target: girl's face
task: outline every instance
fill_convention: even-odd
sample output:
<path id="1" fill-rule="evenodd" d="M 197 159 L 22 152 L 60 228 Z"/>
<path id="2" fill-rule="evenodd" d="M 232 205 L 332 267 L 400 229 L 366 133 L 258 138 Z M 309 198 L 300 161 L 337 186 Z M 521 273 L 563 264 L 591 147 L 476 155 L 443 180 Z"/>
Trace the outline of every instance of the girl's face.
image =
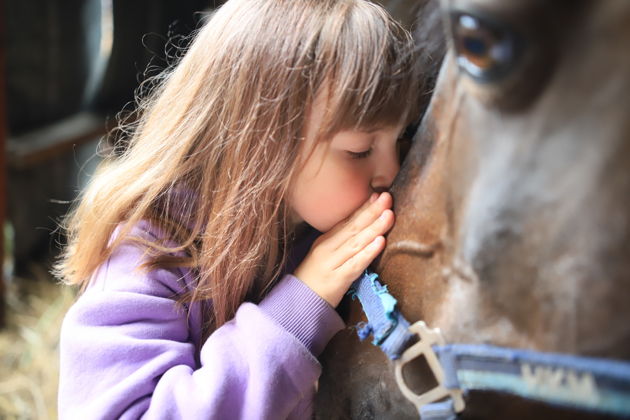
<path id="1" fill-rule="evenodd" d="M 316 103 L 307 125 L 305 151 L 304 156 L 289 195 L 289 202 L 294 213 L 294 222 L 305 221 L 321 232 L 326 232 L 338 223 L 348 217 L 366 201 L 373 192 L 385 190 L 389 188 L 400 168 L 397 140 L 403 128 L 402 126 L 384 127 L 369 131 L 350 130 L 338 132 L 328 141 L 321 141 L 314 145 L 322 110 Z"/>

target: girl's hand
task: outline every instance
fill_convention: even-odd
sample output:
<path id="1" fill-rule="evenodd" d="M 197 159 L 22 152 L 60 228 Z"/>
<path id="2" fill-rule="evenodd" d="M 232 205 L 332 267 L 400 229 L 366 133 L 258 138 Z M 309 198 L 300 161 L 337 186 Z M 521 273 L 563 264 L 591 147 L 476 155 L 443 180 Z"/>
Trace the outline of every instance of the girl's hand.
<path id="1" fill-rule="evenodd" d="M 394 214 L 391 208 L 393 199 L 389 193 L 384 192 L 379 195 L 374 193 L 370 199 L 350 217 L 334 226 L 331 230 L 319 237 L 313 244 L 308 254 L 295 271 L 294 275 L 308 286 L 316 293 L 334 307 L 338 305 L 354 280 L 356 280 L 368 266 L 384 248 L 385 244 L 384 234 L 394 225 Z"/>

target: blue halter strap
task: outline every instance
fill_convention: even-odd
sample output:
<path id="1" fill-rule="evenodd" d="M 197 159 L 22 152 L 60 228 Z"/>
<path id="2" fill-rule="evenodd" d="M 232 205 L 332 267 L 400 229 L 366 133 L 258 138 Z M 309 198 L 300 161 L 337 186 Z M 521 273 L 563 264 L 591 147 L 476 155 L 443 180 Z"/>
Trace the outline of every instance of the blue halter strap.
<path id="1" fill-rule="evenodd" d="M 439 335 L 438 331 L 428 329 L 421 321 L 411 326 L 396 308 L 396 301 L 378 281 L 378 275 L 367 272 L 352 285 L 349 293 L 360 301 L 369 322 L 358 325 L 359 338 L 363 340 L 372 334 L 374 344 L 380 347 L 390 359 L 397 360 L 397 364 L 406 363 L 421 353 L 431 366 L 431 360 L 437 361 L 432 368 L 441 390 L 431 390 L 419 396 L 413 395 L 405 383 L 399 384 L 401 390 L 416 406 L 422 419 L 441 420 L 453 419 L 465 407 L 460 393 L 475 390 L 485 390 L 507 393 L 555 405 L 599 413 L 625 417 L 630 417 L 630 362 L 499 347 L 487 345 L 444 344 L 442 337 L 431 342 L 430 338 Z M 421 339 L 410 346 L 413 336 L 417 333 Z M 403 366 L 397 366 L 397 376 L 403 377 L 398 373 Z"/>
<path id="2" fill-rule="evenodd" d="M 377 274 L 366 271 L 360 279 L 354 282 L 348 292 L 353 299 L 358 298 L 368 319 L 368 323 L 360 323 L 357 327 L 360 340 L 364 340 L 371 335 L 373 336 L 372 344 L 380 347 L 383 352 L 392 360 L 397 359 L 405 349 L 413 336 L 408 330 L 410 325 L 397 309 L 397 301 L 388 291 L 386 286 L 379 284 Z"/>
<path id="3" fill-rule="evenodd" d="M 630 363 L 618 361 L 553 353 L 546 353 L 528 350 L 504 348 L 487 345 L 475 345 L 456 344 L 434 347 L 445 373 L 445 387 L 449 389 L 474 390 L 489 390 L 509 393 L 553 404 L 622 416 L 630 416 Z"/>

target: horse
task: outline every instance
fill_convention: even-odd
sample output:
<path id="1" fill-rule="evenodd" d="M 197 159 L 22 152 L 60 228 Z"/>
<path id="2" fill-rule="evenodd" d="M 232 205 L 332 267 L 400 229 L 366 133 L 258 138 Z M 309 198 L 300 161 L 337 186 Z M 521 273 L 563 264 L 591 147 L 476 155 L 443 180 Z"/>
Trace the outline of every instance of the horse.
<path id="1" fill-rule="evenodd" d="M 626 1 L 444 0 L 423 4 L 413 32 L 418 42 L 446 37 L 446 49 L 443 61 L 438 51 L 433 51 L 433 63 L 439 62 L 437 82 L 410 149 L 392 188 L 396 224 L 387 236 L 387 246 L 374 268 L 398 302 L 398 309 L 409 321 L 424 320 L 428 326 L 439 328 L 447 342 L 481 344 L 630 362 L 630 53 L 630 3 Z M 316 419 L 418 419 L 418 412 L 396 386 L 394 365 L 377 347 L 358 340 L 352 327 L 335 336 L 321 357 L 323 372 L 318 385 Z M 595 413 L 571 410 L 522 398 L 479 391 L 465 394 L 466 408 L 460 418 L 601 418 Z M 421 364 L 406 366 L 405 377 L 410 386 L 424 389 L 436 381 Z M 365 319 L 359 303 L 347 300 L 340 310 L 349 326 Z M 431 77 L 424 42 L 420 48 L 419 72 Z M 438 25 L 443 34 L 431 31 Z"/>

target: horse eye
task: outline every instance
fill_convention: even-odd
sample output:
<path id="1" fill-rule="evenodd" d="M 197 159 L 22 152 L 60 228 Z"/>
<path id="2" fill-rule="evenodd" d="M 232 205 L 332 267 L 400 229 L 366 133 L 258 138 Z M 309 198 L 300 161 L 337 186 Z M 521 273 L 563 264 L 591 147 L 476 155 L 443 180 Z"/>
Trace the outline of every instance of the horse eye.
<path id="1" fill-rule="evenodd" d="M 459 67 L 479 82 L 491 82 L 496 81 L 506 75 L 514 65 L 520 52 L 520 46 L 516 35 L 512 32 L 475 16 L 468 14 L 458 13 L 453 15 L 452 26 L 453 40 Z"/>

